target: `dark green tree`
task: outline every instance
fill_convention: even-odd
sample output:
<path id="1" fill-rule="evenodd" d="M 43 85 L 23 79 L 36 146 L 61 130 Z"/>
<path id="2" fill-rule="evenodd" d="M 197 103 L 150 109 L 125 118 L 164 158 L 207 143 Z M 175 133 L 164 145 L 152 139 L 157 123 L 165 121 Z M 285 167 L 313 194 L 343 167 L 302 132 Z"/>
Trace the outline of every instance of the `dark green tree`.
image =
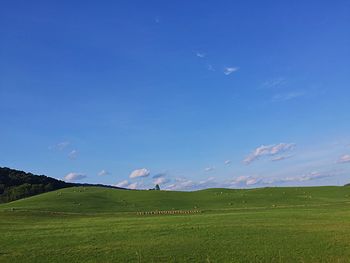
<path id="1" fill-rule="evenodd" d="M 22 198 L 46 192 L 63 188 L 72 186 L 75 184 L 68 183 L 49 177 L 42 175 L 36 175 L 29 173 L 8 168 L 4 168 L 0 167 L 0 203 L 13 201 Z"/>

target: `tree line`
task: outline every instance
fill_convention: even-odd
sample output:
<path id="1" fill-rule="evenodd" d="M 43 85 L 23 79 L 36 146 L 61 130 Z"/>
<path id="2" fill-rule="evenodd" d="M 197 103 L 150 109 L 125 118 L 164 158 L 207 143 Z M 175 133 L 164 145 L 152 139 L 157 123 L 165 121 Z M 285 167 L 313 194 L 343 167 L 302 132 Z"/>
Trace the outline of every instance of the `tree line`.
<path id="1" fill-rule="evenodd" d="M 20 199 L 26 197 L 68 187 L 75 186 L 76 184 L 66 182 L 59 180 L 43 175 L 36 175 L 17 170 L 4 167 L 5 168 L 0 167 L 0 203 L 8 202 Z"/>

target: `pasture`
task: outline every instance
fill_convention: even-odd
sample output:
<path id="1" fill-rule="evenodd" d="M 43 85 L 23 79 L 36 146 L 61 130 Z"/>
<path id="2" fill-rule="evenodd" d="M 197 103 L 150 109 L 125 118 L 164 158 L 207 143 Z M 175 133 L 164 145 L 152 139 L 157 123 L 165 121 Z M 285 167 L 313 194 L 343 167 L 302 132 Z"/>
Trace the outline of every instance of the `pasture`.
<path id="1" fill-rule="evenodd" d="M 350 262 L 350 187 L 303 187 L 250 189 L 246 190 L 210 189 L 192 192 L 142 191 L 109 189 L 96 187 L 72 187 L 0 205 L 0 262 Z"/>

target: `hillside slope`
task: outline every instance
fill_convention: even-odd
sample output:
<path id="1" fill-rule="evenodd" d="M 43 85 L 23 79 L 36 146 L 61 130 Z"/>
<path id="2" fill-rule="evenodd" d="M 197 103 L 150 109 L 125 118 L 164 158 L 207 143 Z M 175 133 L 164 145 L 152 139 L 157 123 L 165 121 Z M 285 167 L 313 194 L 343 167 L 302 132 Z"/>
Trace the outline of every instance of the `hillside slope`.
<path id="1" fill-rule="evenodd" d="M 91 186 L 107 188 L 118 189 L 124 189 L 124 188 L 108 185 L 97 184 L 79 183 L 70 183 L 50 177 L 43 175 L 37 175 L 18 170 L 13 169 L 4 167 L 0 167 L 0 203 L 4 203 L 13 201 L 21 199 L 27 197 L 60 189 L 65 188 L 76 186 L 80 186 L 91 187 Z"/>
<path id="2" fill-rule="evenodd" d="M 139 190 L 126 190 L 112 189 L 100 187 L 74 187 L 62 189 L 19 200 L 9 203 L 0 205 L 0 210 L 8 209 L 46 211 L 58 212 L 81 213 L 105 213 L 168 210 L 183 210 L 198 209 L 202 210 L 258 208 L 311 206 L 315 206 L 350 202 L 350 187 L 333 187 L 302 187 L 246 189 L 210 189 L 192 192 L 155 191 Z"/>
<path id="3" fill-rule="evenodd" d="M 69 183 L 49 177 L 42 175 L 36 175 L 17 170 L 4 167 L 5 168 L 0 167 L 0 203 L 7 202 L 38 194 L 43 193 L 50 191 L 73 186 L 76 184 Z"/>

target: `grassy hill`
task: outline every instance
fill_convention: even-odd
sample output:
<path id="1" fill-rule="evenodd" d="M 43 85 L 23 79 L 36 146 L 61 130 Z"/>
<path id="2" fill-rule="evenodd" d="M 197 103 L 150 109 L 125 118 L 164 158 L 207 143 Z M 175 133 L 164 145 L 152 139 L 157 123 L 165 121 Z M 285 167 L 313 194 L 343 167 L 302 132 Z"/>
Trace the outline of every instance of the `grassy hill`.
<path id="1" fill-rule="evenodd" d="M 303 262 L 349 262 L 350 254 L 350 187 L 308 187 L 270 188 L 243 190 L 213 189 L 191 192 L 143 191 L 110 189 L 98 187 L 72 187 L 42 194 L 0 205 L 0 262 L 175 262 Z M 196 207 L 203 212 L 198 214 L 152 215 L 138 215 L 135 211 L 169 210 L 173 209 L 188 210 Z"/>
<path id="2" fill-rule="evenodd" d="M 33 210 L 58 212 L 87 213 L 133 212 L 140 211 L 171 210 L 188 210 L 197 208 L 203 210 L 224 210 L 247 208 L 255 208 L 278 207 L 322 205 L 342 203 L 350 201 L 350 187 L 330 187 L 298 187 L 247 189 L 209 189 L 192 192 L 129 190 L 112 189 L 100 187 L 75 187 L 67 188 L 23 199 L 0 206 L 1 209 Z"/>
<path id="3" fill-rule="evenodd" d="M 96 184 L 89 184 L 71 183 L 67 182 L 43 175 L 37 175 L 18 170 L 13 169 L 4 167 L 0 167 L 0 203 L 4 203 L 39 194 L 59 189 L 76 186 L 95 186 L 107 188 L 120 189 L 124 189 L 122 188 L 113 186 Z"/>
<path id="4" fill-rule="evenodd" d="M 43 175 L 35 175 L 31 173 L 26 173 L 26 172 L 4 167 L 0 167 L 0 203 L 7 202 L 38 194 L 76 185 L 76 184 L 66 182 L 59 180 Z"/>

